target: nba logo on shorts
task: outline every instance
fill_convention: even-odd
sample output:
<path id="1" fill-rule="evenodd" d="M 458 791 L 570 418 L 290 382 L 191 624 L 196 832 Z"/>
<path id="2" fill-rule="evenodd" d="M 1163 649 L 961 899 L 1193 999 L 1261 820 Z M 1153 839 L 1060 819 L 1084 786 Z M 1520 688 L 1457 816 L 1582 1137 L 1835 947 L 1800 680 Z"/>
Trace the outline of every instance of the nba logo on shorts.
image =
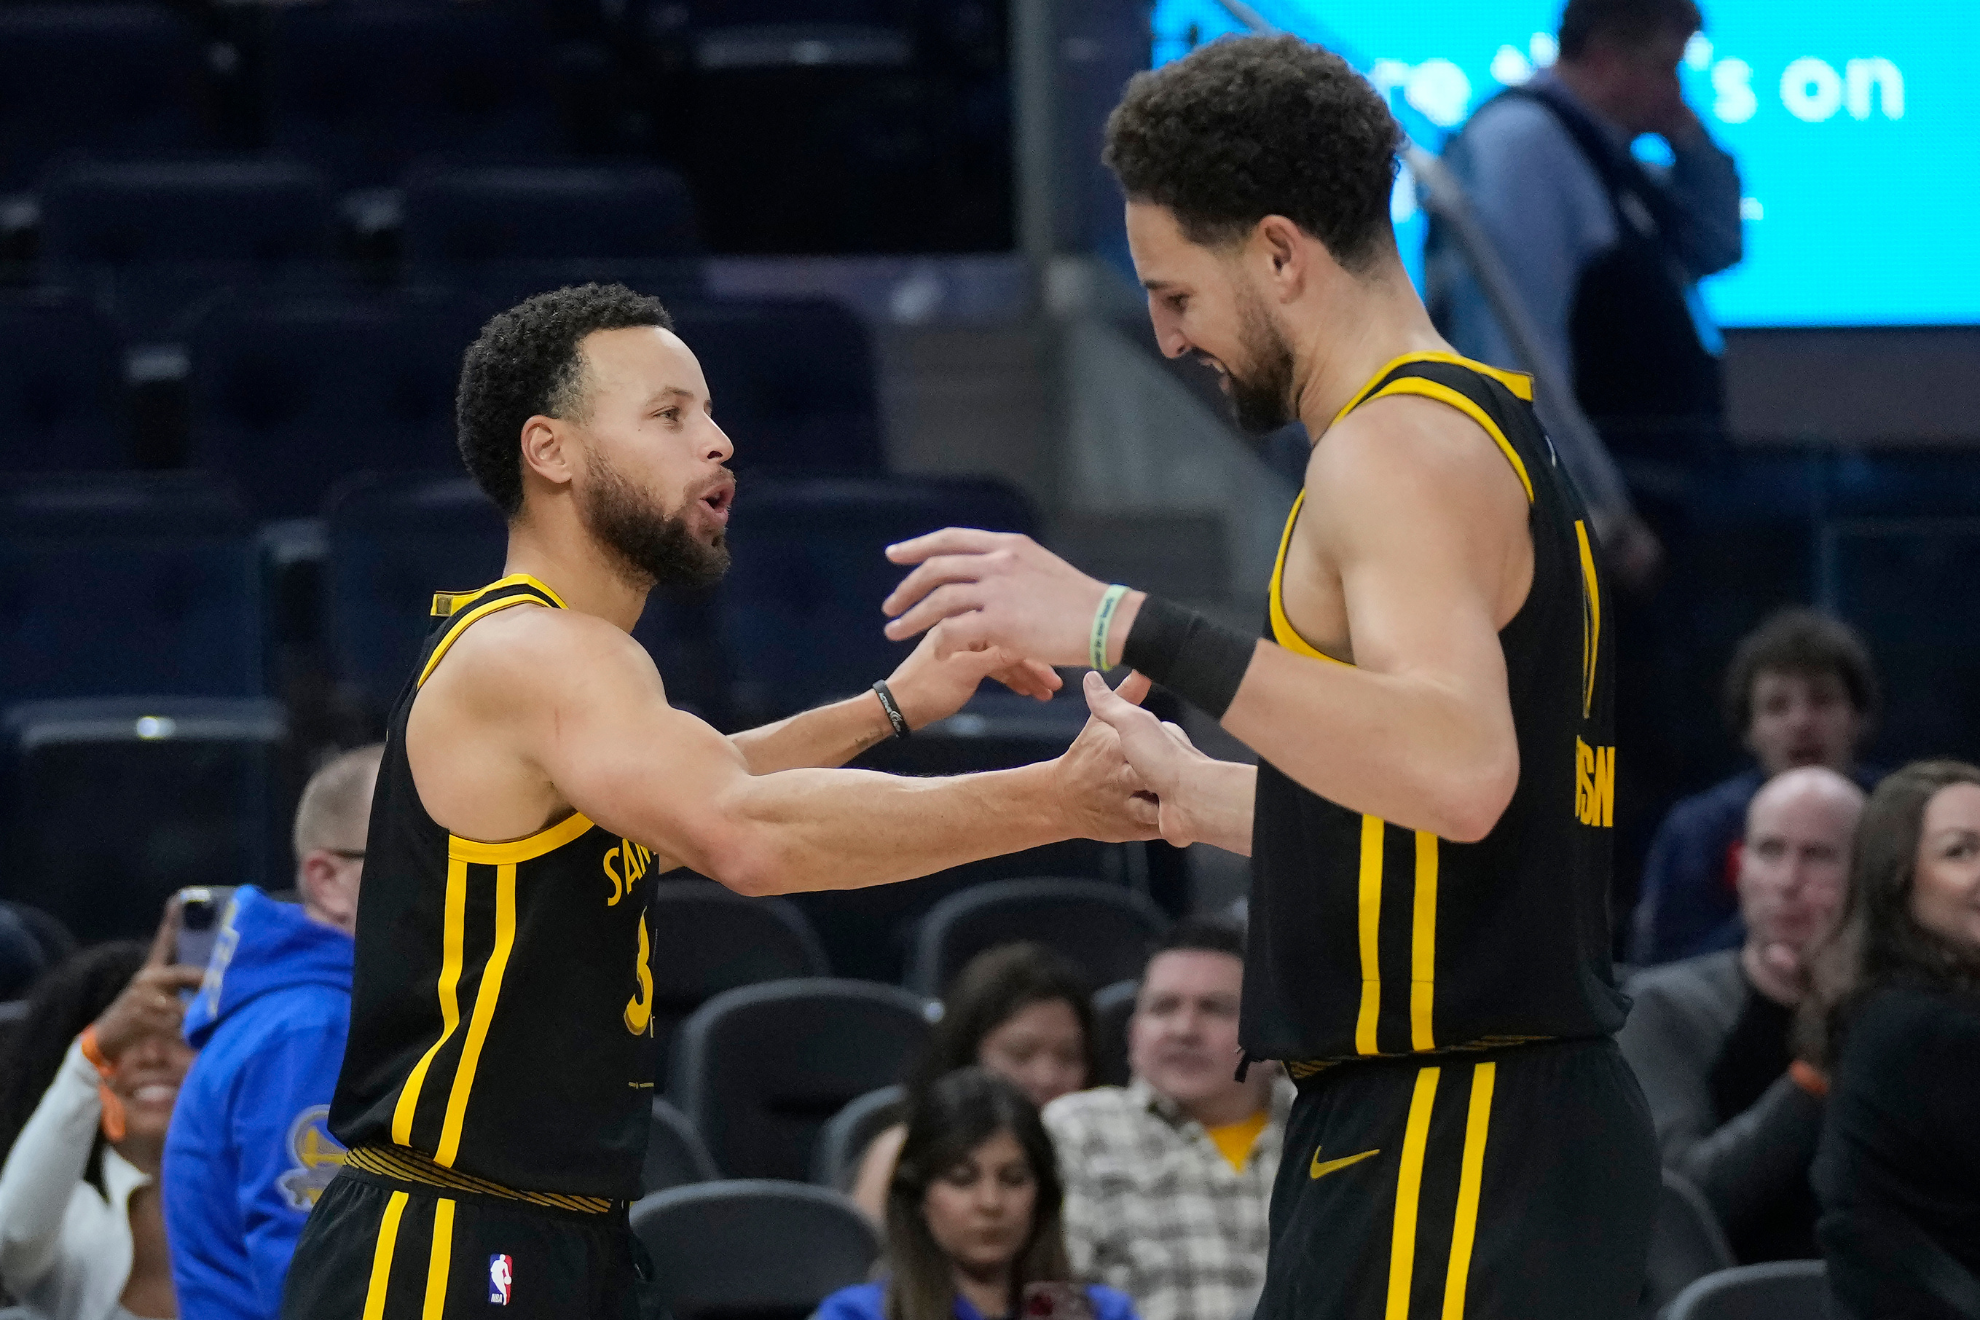
<path id="1" fill-rule="evenodd" d="M 506 1306 L 510 1302 L 513 1273 L 513 1258 L 506 1254 L 496 1254 L 489 1257 L 490 1304 Z"/>

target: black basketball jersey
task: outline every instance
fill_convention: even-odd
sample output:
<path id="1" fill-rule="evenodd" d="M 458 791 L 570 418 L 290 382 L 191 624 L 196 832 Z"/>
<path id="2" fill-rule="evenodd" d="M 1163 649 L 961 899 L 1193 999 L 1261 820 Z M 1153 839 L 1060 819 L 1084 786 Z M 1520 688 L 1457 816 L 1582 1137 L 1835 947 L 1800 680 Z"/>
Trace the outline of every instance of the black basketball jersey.
<path id="1" fill-rule="evenodd" d="M 407 1147 L 453 1173 L 562 1201 L 635 1199 L 649 1124 L 656 1063 L 646 914 L 653 854 L 576 814 L 526 839 L 492 844 L 455 837 L 427 815 L 414 785 L 404 738 L 415 695 L 465 629 L 493 612 L 514 607 L 564 608 L 557 596 L 536 579 L 517 574 L 474 592 L 436 596 L 437 625 L 392 713 L 373 804 L 359 907 L 351 1027 L 331 1115 L 332 1132 L 348 1146 Z"/>
<path id="2" fill-rule="evenodd" d="M 1528 493 L 1535 566 L 1527 599 L 1501 632 L 1520 759 L 1519 781 L 1509 806 L 1486 838 L 1461 844 L 1353 812 L 1306 790 L 1268 763 L 1259 766 L 1253 844 L 1254 874 L 1241 1032 L 1249 1057 L 1285 1060 L 1301 1076 L 1308 1065 L 1357 1057 L 1489 1047 L 1543 1038 L 1604 1036 L 1620 1027 L 1626 1002 L 1616 989 L 1609 954 L 1609 893 L 1615 762 L 1612 709 L 1614 625 L 1584 512 L 1533 412 L 1529 379 L 1445 354 L 1418 353 L 1392 361 L 1340 414 L 1375 398 L 1405 394 L 1437 399 L 1474 420 L 1505 455 Z M 1267 637 L 1295 653 L 1332 661 L 1294 632 L 1283 608 L 1284 563 L 1304 494 L 1289 517 L 1271 587 Z"/>

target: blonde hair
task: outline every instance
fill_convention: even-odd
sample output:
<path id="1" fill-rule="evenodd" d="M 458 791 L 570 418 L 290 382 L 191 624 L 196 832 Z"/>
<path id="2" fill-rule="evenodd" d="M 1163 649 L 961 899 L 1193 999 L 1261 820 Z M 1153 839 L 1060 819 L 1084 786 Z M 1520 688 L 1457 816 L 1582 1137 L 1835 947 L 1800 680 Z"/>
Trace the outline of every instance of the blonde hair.
<path id="1" fill-rule="evenodd" d="M 368 802 L 382 758 L 383 744 L 372 744 L 338 754 L 319 767 L 309 779 L 300 798 L 293 825 L 292 842 L 297 861 L 314 848 L 330 846 L 342 826 L 353 824 L 352 818 Z M 360 845 L 369 821 L 358 821 Z"/>

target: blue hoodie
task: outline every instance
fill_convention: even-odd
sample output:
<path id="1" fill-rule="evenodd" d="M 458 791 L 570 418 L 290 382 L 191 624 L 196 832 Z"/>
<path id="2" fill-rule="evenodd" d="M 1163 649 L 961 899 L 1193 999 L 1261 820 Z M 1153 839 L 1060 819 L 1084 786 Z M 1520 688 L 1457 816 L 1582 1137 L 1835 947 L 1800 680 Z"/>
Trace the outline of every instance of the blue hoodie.
<path id="1" fill-rule="evenodd" d="M 185 1016 L 185 1037 L 199 1052 L 178 1096 L 164 1151 L 162 1194 L 180 1315 L 188 1317 L 272 1320 L 279 1314 L 284 1278 L 308 1212 L 343 1162 L 344 1150 L 327 1132 L 327 1116 L 343 1055 L 349 1022 L 354 940 L 335 928 L 311 920 L 300 906 L 275 901 L 249 885 L 238 889 L 216 942 L 204 984 Z"/>

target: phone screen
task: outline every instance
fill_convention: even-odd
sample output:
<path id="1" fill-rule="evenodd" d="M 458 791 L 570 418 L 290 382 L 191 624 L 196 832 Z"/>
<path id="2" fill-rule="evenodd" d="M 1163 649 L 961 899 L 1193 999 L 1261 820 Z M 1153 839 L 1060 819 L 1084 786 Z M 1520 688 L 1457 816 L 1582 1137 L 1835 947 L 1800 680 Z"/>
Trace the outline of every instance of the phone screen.
<path id="1" fill-rule="evenodd" d="M 210 960 L 223 916 L 230 901 L 234 886 L 218 887 L 190 887 L 180 891 L 181 921 L 175 947 L 174 961 L 181 965 L 204 968 Z"/>

